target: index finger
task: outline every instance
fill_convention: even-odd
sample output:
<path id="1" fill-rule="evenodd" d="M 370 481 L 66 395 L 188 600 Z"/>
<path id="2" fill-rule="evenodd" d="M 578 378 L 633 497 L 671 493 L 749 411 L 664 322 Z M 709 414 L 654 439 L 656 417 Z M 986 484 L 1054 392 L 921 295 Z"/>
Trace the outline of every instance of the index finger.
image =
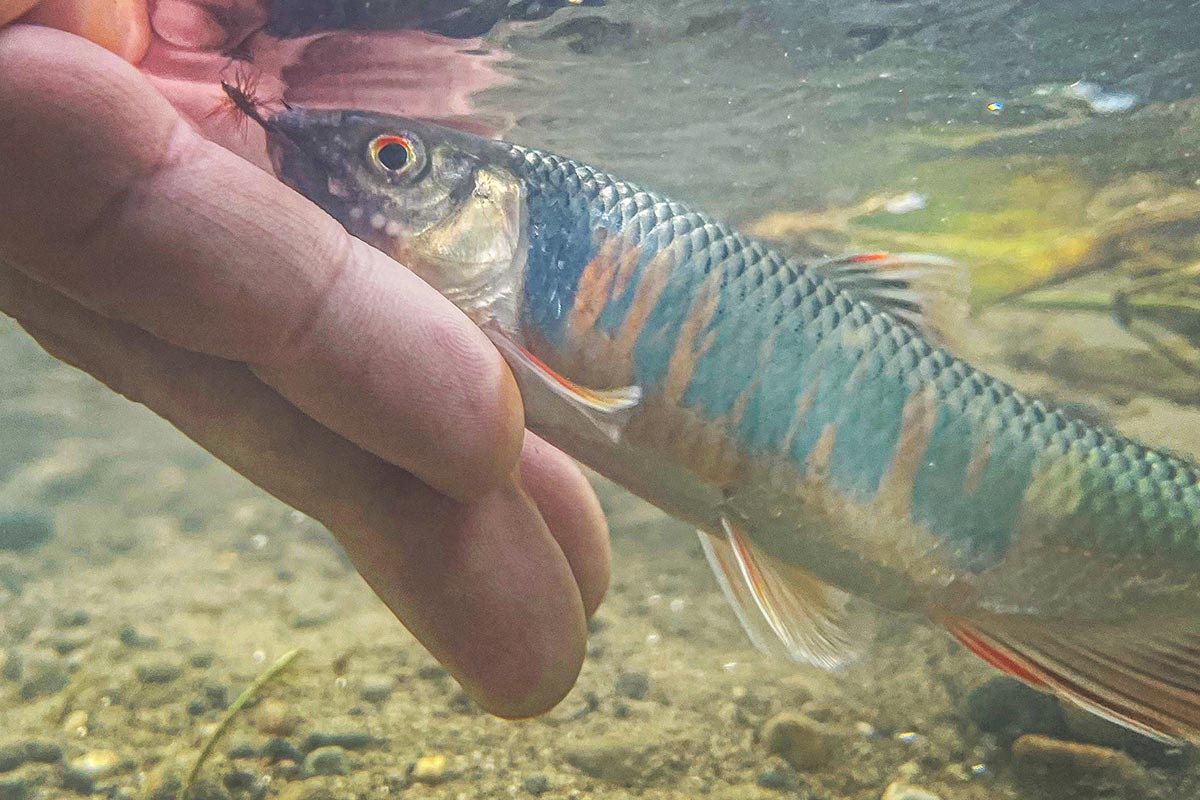
<path id="1" fill-rule="evenodd" d="M 52 30 L 19 26 L 0 32 L 0 208 L 0 256 L 93 310 L 134 324 L 180 347 L 254 365 L 262 378 L 309 415 L 355 443 L 458 498 L 478 496 L 512 479 L 523 436 L 523 419 L 517 389 L 499 354 L 474 324 L 422 280 L 350 235 L 324 212 L 257 168 L 199 136 L 133 67 L 83 40 Z"/>

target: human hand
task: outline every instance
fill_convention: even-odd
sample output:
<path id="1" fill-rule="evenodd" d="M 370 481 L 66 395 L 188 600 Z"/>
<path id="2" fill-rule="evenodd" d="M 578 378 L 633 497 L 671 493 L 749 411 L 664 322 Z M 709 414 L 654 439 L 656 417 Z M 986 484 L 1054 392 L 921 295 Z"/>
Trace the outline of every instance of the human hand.
<path id="1" fill-rule="evenodd" d="M 83 34 L 17 24 L 0 31 L 0 309 L 20 322 L 47 350 L 150 408 L 264 489 L 329 526 L 377 594 L 486 709 L 502 716 L 530 716 L 554 705 L 573 684 L 584 654 L 585 620 L 607 589 L 608 553 L 602 513 L 583 476 L 565 456 L 525 432 L 519 397 L 508 369 L 483 334 L 443 298 L 401 266 L 350 236 L 324 213 L 253 165 L 201 136 L 144 75 L 121 58 L 136 59 L 143 39 L 144 5 L 116 0 L 50 0 L 33 11 L 39 21 Z M 0 0 L 0 25 L 26 10 L 32 0 Z"/>

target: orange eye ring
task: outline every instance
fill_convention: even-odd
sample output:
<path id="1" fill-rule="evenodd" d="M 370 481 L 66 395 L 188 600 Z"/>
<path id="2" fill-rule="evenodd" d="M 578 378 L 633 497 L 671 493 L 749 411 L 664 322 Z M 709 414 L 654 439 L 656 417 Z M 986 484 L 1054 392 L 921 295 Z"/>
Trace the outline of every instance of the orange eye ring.
<path id="1" fill-rule="evenodd" d="M 398 175 L 403 174 L 415 166 L 418 159 L 418 153 L 412 142 L 405 136 L 390 134 L 385 134 L 377 137 L 370 142 L 369 149 L 372 162 L 379 168 L 389 173 Z"/>

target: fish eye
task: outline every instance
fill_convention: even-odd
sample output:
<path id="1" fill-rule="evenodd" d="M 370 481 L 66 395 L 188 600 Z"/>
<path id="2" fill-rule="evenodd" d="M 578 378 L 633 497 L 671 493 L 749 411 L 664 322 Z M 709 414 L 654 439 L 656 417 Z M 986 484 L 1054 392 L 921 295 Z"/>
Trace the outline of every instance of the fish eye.
<path id="1" fill-rule="evenodd" d="M 406 173 L 417 163 L 417 151 L 413 144 L 407 137 L 399 135 L 381 135 L 372 140 L 369 146 L 371 158 L 375 165 L 387 172 L 398 175 Z"/>

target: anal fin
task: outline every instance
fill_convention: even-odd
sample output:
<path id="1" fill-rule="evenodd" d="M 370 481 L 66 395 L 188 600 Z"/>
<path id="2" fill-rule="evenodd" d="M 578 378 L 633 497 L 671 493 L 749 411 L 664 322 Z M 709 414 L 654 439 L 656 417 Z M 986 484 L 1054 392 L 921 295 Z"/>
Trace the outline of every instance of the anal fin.
<path id="1" fill-rule="evenodd" d="M 597 390 L 582 386 L 557 373 L 523 346 L 514 340 L 496 325 L 486 324 L 481 327 L 504 357 L 519 381 L 533 379 L 578 412 L 613 441 L 618 441 L 626 423 L 641 400 L 641 389 L 637 386 L 629 386 L 612 389 Z"/>
<path id="2" fill-rule="evenodd" d="M 725 538 L 698 531 L 704 551 L 723 590 L 751 641 L 761 650 L 770 654 L 828 669 L 836 669 L 851 661 L 856 654 L 856 638 L 849 630 L 850 617 L 845 608 L 851 596 L 820 581 L 802 569 L 779 561 L 761 552 L 730 522 L 723 520 Z"/>
<path id="3" fill-rule="evenodd" d="M 971 611 L 933 614 L 933 618 L 969 649 L 995 667 L 1038 688 L 1055 693 L 1097 715 L 1163 742 L 1200 744 L 1200 621 L 1185 618 L 1140 620 L 1135 624 L 1111 624 L 1054 618 L 1044 619 L 1031 615 Z"/>

